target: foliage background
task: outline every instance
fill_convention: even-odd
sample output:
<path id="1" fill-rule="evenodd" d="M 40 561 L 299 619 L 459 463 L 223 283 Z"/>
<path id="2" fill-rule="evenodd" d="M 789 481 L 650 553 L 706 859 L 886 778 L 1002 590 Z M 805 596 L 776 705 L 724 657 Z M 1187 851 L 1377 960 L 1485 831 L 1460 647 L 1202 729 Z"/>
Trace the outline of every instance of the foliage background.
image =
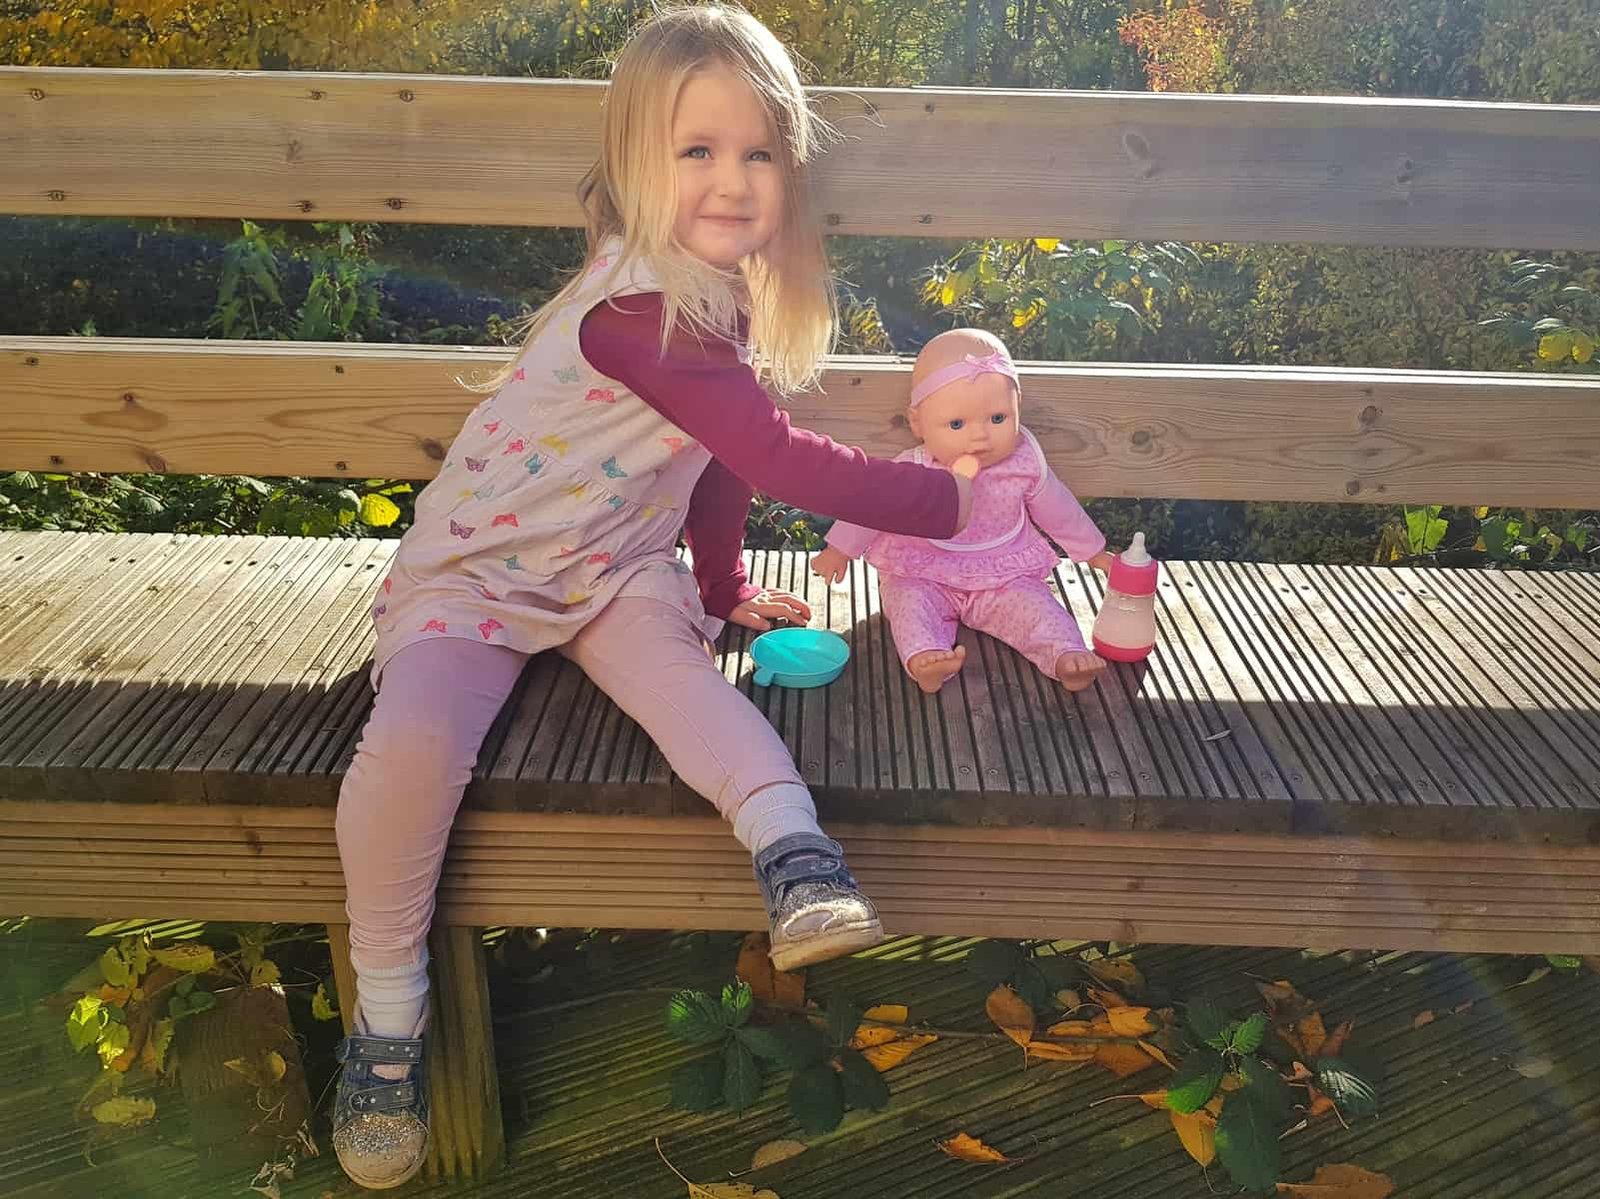
<path id="1" fill-rule="evenodd" d="M 1004 335 L 1018 357 L 1072 360 L 1292 364 L 1592 373 L 1600 310 L 1600 255 L 1551 252 L 1071 242 L 1040 229 L 1037 240 L 968 243 L 907 239 L 836 239 L 833 248 L 849 301 L 843 350 L 913 353 L 932 334 L 957 322 L 985 325 Z M 1369 0 L 751 0 L 750 7 L 807 59 L 815 81 L 833 84 L 1046 87 L 1450 97 L 1571 103 L 1600 101 L 1600 0 L 1408 0 L 1398 5 Z M 153 220 L 0 218 L 0 333 L 497 343 L 512 319 L 538 305 L 577 262 L 579 239 L 567 230 Z M 0 63 L 65 65 L 403 71 L 596 78 L 646 4 L 636 0 L 186 0 L 125 4 L 0 0 Z M 1095 500 L 1093 510 L 1116 542 L 1142 526 L 1163 555 L 1341 562 L 1408 560 L 1594 564 L 1600 544 L 1595 513 Z M 402 482 L 46 475 L 0 474 L 0 527 L 399 534 L 409 523 L 411 488 Z M 761 500 L 751 512 L 751 543 L 813 545 L 828 522 Z"/>

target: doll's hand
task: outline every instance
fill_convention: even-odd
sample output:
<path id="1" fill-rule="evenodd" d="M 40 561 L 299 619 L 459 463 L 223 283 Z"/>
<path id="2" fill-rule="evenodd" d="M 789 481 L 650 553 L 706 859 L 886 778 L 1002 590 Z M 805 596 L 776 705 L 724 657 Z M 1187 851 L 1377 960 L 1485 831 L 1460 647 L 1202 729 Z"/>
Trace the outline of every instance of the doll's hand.
<path id="1" fill-rule="evenodd" d="M 1103 550 L 1088 560 L 1088 565 L 1097 570 L 1109 574 L 1115 560 L 1114 556 L 1107 551 Z"/>
<path id="2" fill-rule="evenodd" d="M 736 606 L 729 615 L 729 622 L 759 631 L 772 629 L 772 618 L 782 618 L 792 624 L 805 625 L 811 620 L 812 610 L 804 601 L 788 592 L 776 590 L 765 590 Z"/>
<path id="3" fill-rule="evenodd" d="M 810 571 L 832 583 L 839 583 L 847 574 L 850 560 L 844 553 L 836 548 L 828 546 L 814 555 L 810 563 Z"/>

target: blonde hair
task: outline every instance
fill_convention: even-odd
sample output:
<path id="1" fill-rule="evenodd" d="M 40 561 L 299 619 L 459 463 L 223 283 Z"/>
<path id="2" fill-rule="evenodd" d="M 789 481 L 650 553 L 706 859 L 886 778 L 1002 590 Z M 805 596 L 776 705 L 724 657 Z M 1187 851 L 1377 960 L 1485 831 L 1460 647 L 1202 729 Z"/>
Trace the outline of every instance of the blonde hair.
<path id="1" fill-rule="evenodd" d="M 662 351 L 680 325 L 701 336 L 738 339 L 740 315 L 749 314 L 749 341 L 758 375 L 784 393 L 815 384 L 837 328 L 837 299 L 803 168 L 837 135 L 811 107 L 793 59 L 780 41 L 751 14 L 725 3 L 662 6 L 633 33 L 618 57 L 603 108 L 600 158 L 579 183 L 578 197 L 586 215 L 587 248 L 583 270 L 529 320 L 523 348 L 543 331 L 555 311 L 577 294 L 587 270 L 607 240 L 620 236 L 624 247 L 605 279 L 608 297 L 613 279 L 626 278 L 628 264 L 643 260 L 654 274 L 664 298 Z M 776 133 L 774 151 L 784 182 L 784 216 L 773 240 L 734 269 L 723 269 L 696 258 L 675 238 L 676 166 L 670 126 L 681 89 L 697 71 L 722 65 L 743 78 L 761 102 Z M 514 369 L 512 363 L 482 389 L 502 387 Z"/>

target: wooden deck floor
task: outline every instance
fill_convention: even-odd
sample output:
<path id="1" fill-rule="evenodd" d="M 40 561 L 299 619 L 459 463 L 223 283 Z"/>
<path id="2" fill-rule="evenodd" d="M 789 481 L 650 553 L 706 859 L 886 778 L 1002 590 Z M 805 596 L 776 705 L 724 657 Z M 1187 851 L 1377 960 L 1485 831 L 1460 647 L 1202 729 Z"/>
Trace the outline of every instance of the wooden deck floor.
<path id="1" fill-rule="evenodd" d="M 535 1199 L 669 1199 L 685 1191 L 658 1161 L 651 1142 L 659 1135 L 677 1167 L 699 1182 L 717 1181 L 748 1166 L 753 1149 L 771 1139 L 796 1136 L 811 1143 L 803 1156 L 743 1179 L 790 1199 L 987 1199 L 1092 1195 L 1097 1199 L 1207 1199 L 1215 1193 L 1180 1148 L 1165 1117 L 1134 1102 L 1096 1100 L 1158 1085 L 1158 1070 L 1120 1082 L 1097 1071 L 1043 1063 L 1021 1071 L 1016 1051 L 1003 1043 L 944 1040 L 888 1074 L 893 1098 L 883 1113 L 853 1113 L 825 1138 L 805 1138 L 786 1113 L 782 1074 L 768 1080 L 758 1105 L 743 1116 L 678 1114 L 666 1108 L 670 1072 L 695 1053 L 664 1035 L 661 996 L 626 997 L 556 1014 L 534 1011 L 549 996 L 496 977 L 496 1038 L 511 1155 L 507 1169 L 484 1185 L 415 1183 L 397 1195 Z M 1382 1066 L 1381 1115 L 1344 1131 L 1331 1118 L 1285 1141 L 1286 1177 L 1305 1181 L 1319 1164 L 1348 1161 L 1391 1175 L 1402 1199 L 1596 1199 L 1600 1194 L 1600 1074 L 1590 1067 L 1600 1049 L 1600 976 L 1551 976 L 1521 988 L 1529 960 L 1347 951 L 1328 954 L 1142 946 L 1133 955 L 1151 981 L 1181 995 L 1211 989 L 1226 1003 L 1247 1007 L 1255 997 L 1247 975 L 1289 979 L 1334 1017 L 1357 1022 L 1350 1046 Z M 69 1054 L 59 1022 L 12 1008 L 0 1015 L 0 1192 L 18 1199 L 197 1199 L 245 1193 L 241 1181 L 204 1175 L 188 1145 L 187 1114 L 178 1091 L 162 1091 L 157 1124 L 117 1135 L 85 1158 L 83 1129 L 70 1121 L 70 1106 L 92 1065 Z M 909 1002 L 913 1019 L 944 1027 L 983 1029 L 982 992 L 959 965 L 971 943 L 952 938 L 909 938 L 811 972 L 810 994 L 850 993 L 863 1002 Z M 719 983 L 732 967 L 734 939 L 718 937 L 695 953 L 670 936 L 638 935 L 619 946 L 613 965 L 586 980 L 595 991 Z M 932 1143 L 961 1129 L 1028 1161 L 998 1172 L 947 1160 Z M 357 1194 L 327 1154 L 302 1166 L 283 1199 L 346 1199 Z M 1431 1025 L 1411 1027 L 1424 1009 L 1439 1013 Z"/>
<path id="2" fill-rule="evenodd" d="M 1580 844 L 1600 839 L 1600 576 L 1170 562 L 1160 593 L 1161 646 L 1145 668 L 1119 667 L 1090 692 L 1068 697 L 1010 650 L 974 636 L 968 670 L 936 699 L 924 699 L 899 668 L 877 606 L 875 577 L 861 569 L 833 590 L 805 572 L 802 554 L 755 553 L 753 577 L 809 595 L 820 621 L 853 639 L 854 663 L 835 686 L 806 694 L 753 687 L 742 629 L 723 639 L 723 667 L 783 732 L 826 814 L 891 822 L 1259 832 L 1380 833 L 1483 841 L 1499 836 Z M 331 803 L 367 710 L 368 604 L 395 544 L 384 541 L 0 533 L 0 795 L 100 795 L 122 801 Z M 668 814 L 675 806 L 668 769 L 652 745 L 568 664 L 549 654 L 536 661 L 485 747 L 471 803 L 484 807 Z M 1098 579 L 1070 566 L 1056 577 L 1061 592 L 1086 625 L 1099 599 Z"/>

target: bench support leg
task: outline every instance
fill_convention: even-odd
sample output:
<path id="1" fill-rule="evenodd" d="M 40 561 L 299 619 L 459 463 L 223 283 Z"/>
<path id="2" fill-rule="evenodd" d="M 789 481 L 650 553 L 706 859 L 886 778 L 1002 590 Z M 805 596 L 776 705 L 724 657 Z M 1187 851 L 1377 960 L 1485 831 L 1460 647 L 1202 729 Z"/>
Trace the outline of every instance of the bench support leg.
<path id="1" fill-rule="evenodd" d="M 505 1152 L 504 1130 L 493 1044 L 485 957 L 479 928 L 436 925 L 429 935 L 432 981 L 428 1038 L 431 1141 L 427 1171 L 431 1177 L 486 1177 L 504 1161 Z M 355 984 L 346 925 L 327 926 L 342 1015 L 348 1033 L 355 1000 Z"/>

